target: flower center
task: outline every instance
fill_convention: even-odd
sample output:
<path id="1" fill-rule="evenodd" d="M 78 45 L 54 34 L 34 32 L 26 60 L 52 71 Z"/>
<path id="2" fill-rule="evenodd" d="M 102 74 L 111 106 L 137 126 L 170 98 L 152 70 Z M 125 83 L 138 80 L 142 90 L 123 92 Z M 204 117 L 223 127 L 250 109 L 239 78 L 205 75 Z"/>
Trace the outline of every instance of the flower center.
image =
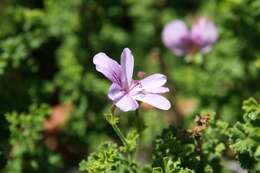
<path id="1" fill-rule="evenodd" d="M 138 81 L 133 81 L 133 82 L 129 88 L 128 87 L 127 93 L 128 95 L 131 91 L 132 93 L 132 94 L 142 91 L 143 91 L 143 87 L 141 83 Z"/>

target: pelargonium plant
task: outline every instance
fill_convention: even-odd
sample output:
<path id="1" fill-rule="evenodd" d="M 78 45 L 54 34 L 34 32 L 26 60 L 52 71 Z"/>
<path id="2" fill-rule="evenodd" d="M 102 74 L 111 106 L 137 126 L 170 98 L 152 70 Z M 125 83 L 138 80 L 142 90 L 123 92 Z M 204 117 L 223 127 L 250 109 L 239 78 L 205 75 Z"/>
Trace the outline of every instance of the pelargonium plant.
<path id="1" fill-rule="evenodd" d="M 183 55 L 199 53 L 204 54 L 210 52 L 214 43 L 215 43 L 218 38 L 218 30 L 216 26 L 212 21 L 205 17 L 200 17 L 199 19 L 195 21 L 192 25 L 191 30 L 189 30 L 188 26 L 181 20 L 177 19 L 172 21 L 165 26 L 162 32 L 162 40 L 165 46 L 171 50 L 176 56 L 183 56 Z"/>
<path id="2" fill-rule="evenodd" d="M 96 70 L 100 72 L 112 82 L 108 93 L 108 97 L 113 101 L 113 105 L 111 109 L 111 113 L 106 114 L 106 119 L 111 125 L 123 143 L 127 150 L 131 150 L 130 144 L 117 125 L 118 121 L 118 117 L 114 115 L 115 108 L 117 107 L 124 112 L 137 110 L 139 106 L 139 102 L 143 102 L 148 104 L 159 109 L 166 110 L 170 109 L 171 105 L 169 101 L 164 97 L 159 94 L 161 94 L 169 92 L 169 88 L 165 87 L 164 84 L 168 81 L 165 75 L 157 73 L 146 77 L 140 80 L 133 80 L 134 64 L 134 58 L 129 48 L 125 48 L 121 55 L 121 60 L 120 65 L 114 60 L 109 57 L 104 53 L 99 53 L 94 56 L 93 61 L 96 67 Z"/>
<path id="3" fill-rule="evenodd" d="M 93 61 L 96 66 L 96 70 L 100 72 L 109 79 L 112 83 L 108 93 L 108 97 L 112 100 L 114 105 L 115 105 L 124 112 L 136 110 L 139 106 L 138 101 L 143 102 L 160 109 L 164 110 L 168 110 L 171 106 L 170 102 L 164 97 L 159 94 L 169 92 L 169 88 L 165 87 L 164 84 L 168 81 L 165 75 L 157 73 L 149 76 L 141 80 L 133 80 L 134 58 L 129 48 L 125 48 L 121 55 L 121 64 L 119 64 L 104 53 L 99 53 L 95 55 Z"/>

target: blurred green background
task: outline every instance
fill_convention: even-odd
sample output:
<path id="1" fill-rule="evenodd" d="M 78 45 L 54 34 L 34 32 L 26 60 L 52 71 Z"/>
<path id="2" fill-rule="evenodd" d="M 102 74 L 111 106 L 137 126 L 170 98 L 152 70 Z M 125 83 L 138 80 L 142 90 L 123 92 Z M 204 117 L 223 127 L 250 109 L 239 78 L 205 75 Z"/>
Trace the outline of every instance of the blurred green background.
<path id="1" fill-rule="evenodd" d="M 109 140 L 119 141 L 102 115 L 111 107 L 111 101 L 106 97 L 110 82 L 95 71 L 92 59 L 95 54 L 102 51 L 118 61 L 123 47 L 129 47 L 132 51 L 135 58 L 135 77 L 138 71 L 143 71 L 147 74 L 160 72 L 168 75 L 168 85 L 172 90 L 167 96 L 173 104 L 171 111 L 160 111 L 144 106 L 139 113 L 146 127 L 142 134 L 139 147 L 142 162 L 146 163 L 150 161 L 149 151 L 156 136 L 160 134 L 163 128 L 175 122 L 177 118 L 182 119 L 182 125 L 187 126 L 201 110 L 215 110 L 217 119 L 223 120 L 231 125 L 242 119 L 241 106 L 243 100 L 251 96 L 260 99 L 260 21 L 260 1 L 256 0 L 151 0 L 1 0 L 0 5 L 0 150 L 0 166 L 3 172 L 17 173 L 16 172 L 64 172 L 77 169 L 78 163 L 97 147 L 102 141 Z M 199 64 L 187 62 L 181 57 L 176 57 L 161 43 L 161 32 L 165 24 L 175 19 L 181 19 L 190 24 L 199 16 L 206 16 L 215 22 L 219 30 L 219 38 L 211 52 L 203 56 L 203 62 Z M 134 113 L 129 113 L 120 113 L 120 126 L 124 131 L 133 125 Z"/>

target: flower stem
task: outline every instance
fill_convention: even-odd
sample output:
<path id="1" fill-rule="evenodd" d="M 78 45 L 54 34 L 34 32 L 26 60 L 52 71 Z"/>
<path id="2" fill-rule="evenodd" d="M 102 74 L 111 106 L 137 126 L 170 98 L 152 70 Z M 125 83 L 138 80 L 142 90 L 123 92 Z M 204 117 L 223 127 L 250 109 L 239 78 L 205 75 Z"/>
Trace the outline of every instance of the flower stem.
<path id="1" fill-rule="evenodd" d="M 125 147 L 128 147 L 128 144 L 126 139 L 122 132 L 117 125 L 118 121 L 119 121 L 118 116 L 117 118 L 114 114 L 116 108 L 115 105 L 112 105 L 111 109 L 111 113 L 109 114 L 105 114 L 105 117 L 108 122 L 112 127 L 116 133 L 117 135 L 120 139 Z"/>
<path id="2" fill-rule="evenodd" d="M 127 141 L 126 140 L 126 139 L 121 131 L 117 125 L 118 124 L 111 124 L 114 130 L 124 145 L 125 146 L 127 147 L 128 145 Z"/>

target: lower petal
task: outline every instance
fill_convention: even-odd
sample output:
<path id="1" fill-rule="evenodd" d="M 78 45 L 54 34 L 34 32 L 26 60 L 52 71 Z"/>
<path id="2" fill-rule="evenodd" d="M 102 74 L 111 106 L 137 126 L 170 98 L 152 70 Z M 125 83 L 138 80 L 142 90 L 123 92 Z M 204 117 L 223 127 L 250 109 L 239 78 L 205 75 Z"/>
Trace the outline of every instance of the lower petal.
<path id="1" fill-rule="evenodd" d="M 159 109 L 165 110 L 169 110 L 171 106 L 170 102 L 164 97 L 160 95 L 156 94 L 152 94 L 150 93 L 148 94 L 139 94 L 134 97 L 136 100 L 141 101 L 150 105 Z"/>
<path id="2" fill-rule="evenodd" d="M 129 111 L 133 111 L 136 110 L 139 106 L 136 100 L 135 100 L 131 97 L 127 95 L 124 96 L 116 102 L 115 103 L 116 106 L 121 110 L 125 112 Z"/>

